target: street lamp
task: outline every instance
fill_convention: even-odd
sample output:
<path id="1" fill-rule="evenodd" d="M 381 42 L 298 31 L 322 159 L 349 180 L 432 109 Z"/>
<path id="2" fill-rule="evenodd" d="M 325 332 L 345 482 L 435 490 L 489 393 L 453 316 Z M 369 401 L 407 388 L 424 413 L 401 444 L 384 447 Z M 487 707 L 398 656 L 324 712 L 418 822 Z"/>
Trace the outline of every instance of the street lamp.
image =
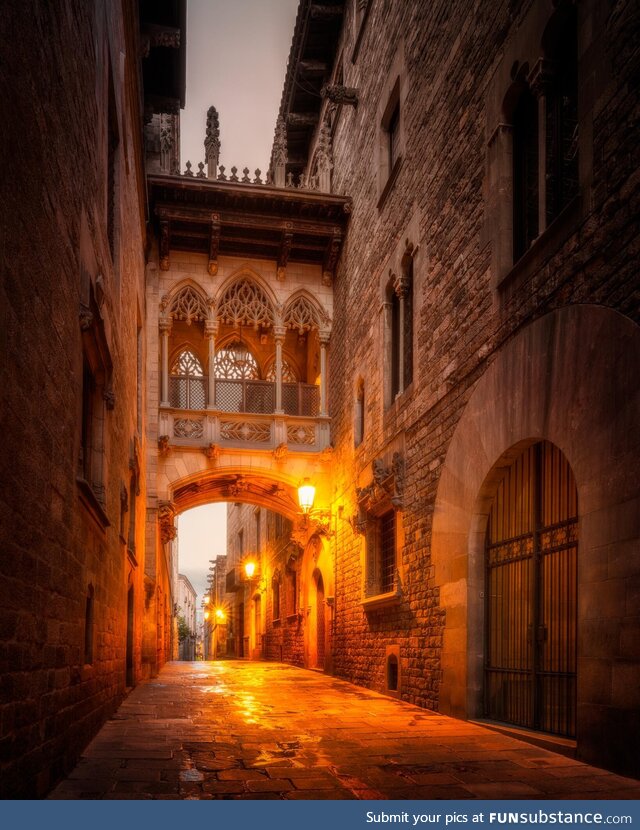
<path id="1" fill-rule="evenodd" d="M 253 579 L 255 574 L 257 566 L 255 560 L 247 560 L 244 565 L 245 576 L 249 580 Z"/>
<path id="2" fill-rule="evenodd" d="M 314 523 L 318 530 L 326 535 L 331 535 L 331 511 L 328 509 L 318 508 L 314 508 L 316 488 L 310 482 L 306 477 L 298 488 L 298 501 L 303 517 L 304 526 L 308 527 L 310 520 Z"/>
<path id="3" fill-rule="evenodd" d="M 302 484 L 298 488 L 298 501 L 303 514 L 307 515 L 311 512 L 315 498 L 315 487 L 310 483 L 308 478 L 305 478 Z"/>

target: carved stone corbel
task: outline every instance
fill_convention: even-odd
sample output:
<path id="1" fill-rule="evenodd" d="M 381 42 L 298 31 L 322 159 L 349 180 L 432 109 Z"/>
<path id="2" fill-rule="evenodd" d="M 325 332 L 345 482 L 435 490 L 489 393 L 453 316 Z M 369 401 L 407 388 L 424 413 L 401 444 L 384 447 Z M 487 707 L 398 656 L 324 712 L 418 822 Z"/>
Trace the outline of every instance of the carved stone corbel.
<path id="1" fill-rule="evenodd" d="M 174 540 L 177 536 L 177 530 L 175 526 L 175 520 L 177 513 L 173 502 L 167 501 L 160 501 L 158 509 L 158 521 L 161 539 L 164 544 Z"/>

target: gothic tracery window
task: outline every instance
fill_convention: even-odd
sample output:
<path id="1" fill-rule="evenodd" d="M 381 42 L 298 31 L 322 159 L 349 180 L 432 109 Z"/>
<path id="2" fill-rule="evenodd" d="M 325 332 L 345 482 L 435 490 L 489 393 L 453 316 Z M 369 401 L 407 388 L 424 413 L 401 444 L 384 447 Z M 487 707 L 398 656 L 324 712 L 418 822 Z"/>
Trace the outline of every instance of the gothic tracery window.
<path id="1" fill-rule="evenodd" d="M 187 285 L 180 290 L 172 299 L 170 304 L 165 300 L 164 302 L 168 304 L 168 315 L 177 320 L 184 321 L 189 325 L 195 321 L 201 322 L 207 319 L 208 315 L 208 311 L 206 303 L 202 296 L 191 286 Z"/>
<path id="2" fill-rule="evenodd" d="M 283 357 L 282 364 L 282 379 L 283 383 L 298 383 L 298 378 L 295 370 L 287 359 Z M 276 377 L 276 367 L 275 362 L 272 362 L 266 374 L 266 379 L 275 383 Z"/>
<path id="3" fill-rule="evenodd" d="M 300 335 L 306 332 L 320 327 L 320 312 L 308 299 L 303 296 L 297 296 L 286 308 L 283 322 L 286 327 L 292 329 L 297 330 Z"/>
<path id="4" fill-rule="evenodd" d="M 238 340 L 221 348 L 216 354 L 214 364 L 215 378 L 229 380 L 255 380 L 259 378 L 259 370 L 257 362 L 250 350 Z"/>
<path id="5" fill-rule="evenodd" d="M 176 408 L 193 409 L 203 409 L 206 405 L 206 391 L 204 374 L 202 364 L 194 352 L 189 349 L 184 349 L 177 355 L 171 370 L 169 397 L 171 406 Z"/>
<path id="6" fill-rule="evenodd" d="M 243 277 L 232 284 L 225 292 L 218 305 L 217 315 L 221 322 L 237 327 L 243 325 L 252 326 L 257 329 L 261 327 L 271 327 L 275 321 L 275 317 L 272 305 L 264 291 L 251 279 Z"/>

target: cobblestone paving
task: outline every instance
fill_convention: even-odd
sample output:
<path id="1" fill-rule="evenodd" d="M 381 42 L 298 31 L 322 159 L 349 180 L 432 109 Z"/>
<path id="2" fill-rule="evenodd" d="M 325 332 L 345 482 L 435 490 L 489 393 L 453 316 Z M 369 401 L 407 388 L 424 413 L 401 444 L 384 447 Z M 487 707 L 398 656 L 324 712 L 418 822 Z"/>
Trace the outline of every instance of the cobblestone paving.
<path id="1" fill-rule="evenodd" d="M 74 771 L 49 796 L 56 799 L 452 799 L 548 798 L 640 799 L 640 782 L 624 778 L 502 735 L 482 727 L 423 710 L 322 674 L 281 664 L 231 661 L 210 663 L 173 663 L 166 665 L 157 679 L 137 686 L 88 747 Z"/>

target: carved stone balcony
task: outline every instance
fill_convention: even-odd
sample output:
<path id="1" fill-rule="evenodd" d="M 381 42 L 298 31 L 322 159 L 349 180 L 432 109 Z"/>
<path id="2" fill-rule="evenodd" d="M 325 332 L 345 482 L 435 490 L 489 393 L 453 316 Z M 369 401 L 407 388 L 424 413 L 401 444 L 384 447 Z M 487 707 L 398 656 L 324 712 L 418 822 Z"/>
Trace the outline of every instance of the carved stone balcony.
<path id="1" fill-rule="evenodd" d="M 174 447 L 199 448 L 213 456 L 217 451 L 229 448 L 272 451 L 282 447 L 294 452 L 320 452 L 330 444 L 330 417 L 277 413 L 262 413 L 254 411 L 239 412 L 205 409 L 160 408 L 159 435 L 168 437 L 168 443 Z"/>
<path id="2" fill-rule="evenodd" d="M 215 409 L 225 412 L 264 414 L 270 414 L 275 411 L 276 391 L 276 383 L 269 381 L 246 379 L 215 379 Z M 172 376 L 169 380 L 169 405 L 175 409 L 208 409 L 208 380 L 206 376 Z M 282 407 L 285 415 L 318 417 L 320 410 L 320 389 L 316 384 L 296 383 L 282 383 Z"/>

